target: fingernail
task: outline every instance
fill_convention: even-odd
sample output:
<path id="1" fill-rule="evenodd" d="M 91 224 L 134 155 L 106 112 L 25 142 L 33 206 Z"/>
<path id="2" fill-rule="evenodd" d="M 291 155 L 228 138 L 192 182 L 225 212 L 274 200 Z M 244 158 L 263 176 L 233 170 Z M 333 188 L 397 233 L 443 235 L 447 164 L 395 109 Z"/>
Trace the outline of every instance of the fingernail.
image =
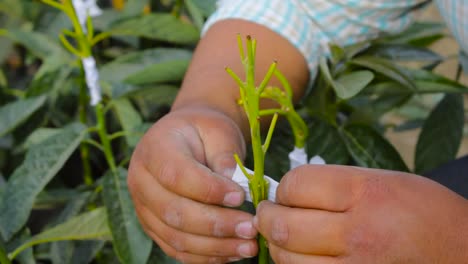
<path id="1" fill-rule="evenodd" d="M 249 243 L 245 243 L 238 246 L 237 250 L 240 256 L 249 258 L 254 256 L 251 244 Z"/>
<path id="2" fill-rule="evenodd" d="M 224 205 L 229 206 L 239 206 L 243 201 L 243 196 L 241 192 L 230 192 L 225 195 L 223 202 Z"/>
<path id="3" fill-rule="evenodd" d="M 256 230 L 253 226 L 251 221 L 246 221 L 238 224 L 235 229 L 236 234 L 241 238 L 248 239 L 254 238 L 256 235 Z"/>
<path id="4" fill-rule="evenodd" d="M 239 257 L 231 257 L 233 258 L 228 258 L 228 260 L 227 260 L 229 263 L 239 261 L 243 259 Z"/>

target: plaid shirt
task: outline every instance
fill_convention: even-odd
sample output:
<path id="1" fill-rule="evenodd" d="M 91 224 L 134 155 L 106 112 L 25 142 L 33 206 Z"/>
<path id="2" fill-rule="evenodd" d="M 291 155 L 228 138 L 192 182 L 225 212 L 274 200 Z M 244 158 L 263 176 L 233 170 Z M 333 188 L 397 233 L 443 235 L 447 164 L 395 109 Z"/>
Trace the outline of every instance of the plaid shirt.
<path id="1" fill-rule="evenodd" d="M 217 21 L 230 18 L 237 18 L 255 22 L 263 25 L 278 33 L 290 41 L 305 56 L 313 78 L 315 76 L 319 57 L 328 53 L 328 43 L 332 42 L 343 46 L 374 38 L 382 33 L 398 33 L 407 27 L 412 21 L 415 12 L 408 12 L 417 9 L 427 0 L 251 0 L 219 0 L 217 10 L 208 20 L 204 28 L 204 32 Z M 468 51 L 468 3 L 463 0 L 435 0 L 438 7 L 448 26 L 464 51 Z"/>

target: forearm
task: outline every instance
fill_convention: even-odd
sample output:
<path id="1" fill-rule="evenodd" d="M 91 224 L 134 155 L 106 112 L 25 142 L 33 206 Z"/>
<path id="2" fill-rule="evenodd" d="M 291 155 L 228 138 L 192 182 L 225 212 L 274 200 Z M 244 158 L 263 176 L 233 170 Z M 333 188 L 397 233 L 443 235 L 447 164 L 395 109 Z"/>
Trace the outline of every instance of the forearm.
<path id="1" fill-rule="evenodd" d="M 242 36 L 250 35 L 257 40 L 256 69 L 256 81 L 260 83 L 271 64 L 276 59 L 280 71 L 287 77 L 293 89 L 296 100 L 302 96 L 309 77 L 309 71 L 303 55 L 288 41 L 279 35 L 265 27 L 254 23 L 236 19 L 219 21 L 209 29 L 196 48 L 193 59 L 184 79 L 181 89 L 173 105 L 173 111 L 188 106 L 200 106 L 212 108 L 222 112 L 234 120 L 243 132 L 244 136 L 249 135 L 248 128 L 248 123 L 242 109 L 237 103 L 239 96 L 239 89 L 237 85 L 225 71 L 227 65 L 242 78 L 244 75 L 236 39 L 238 33 Z M 271 84 L 278 84 L 277 80 L 273 78 Z"/>

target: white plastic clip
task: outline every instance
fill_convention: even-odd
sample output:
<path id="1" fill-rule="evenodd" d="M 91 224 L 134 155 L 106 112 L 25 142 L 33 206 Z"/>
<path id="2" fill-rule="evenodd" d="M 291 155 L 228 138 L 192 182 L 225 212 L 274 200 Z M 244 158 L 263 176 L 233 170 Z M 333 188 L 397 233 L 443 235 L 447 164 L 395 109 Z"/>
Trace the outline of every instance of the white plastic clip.
<path id="1" fill-rule="evenodd" d="M 101 89 L 99 83 L 99 74 L 96 65 L 95 59 L 92 57 L 93 56 L 82 59 L 86 80 L 87 85 L 89 89 L 91 99 L 90 102 L 91 105 L 94 106 L 99 103 L 102 99 L 101 94 Z"/>
<path id="2" fill-rule="evenodd" d="M 245 199 L 250 202 L 252 202 L 252 197 L 251 197 L 248 183 L 248 179 L 246 177 L 243 173 L 238 164 L 235 169 L 232 180 L 239 184 L 241 186 L 245 193 Z M 268 199 L 269 200 L 273 202 L 275 202 L 276 198 L 276 191 L 278 184 L 278 182 L 271 178 L 267 176 L 263 177 L 269 182 Z M 249 174 L 253 174 L 253 171 L 249 170 L 250 169 L 245 168 Z"/>

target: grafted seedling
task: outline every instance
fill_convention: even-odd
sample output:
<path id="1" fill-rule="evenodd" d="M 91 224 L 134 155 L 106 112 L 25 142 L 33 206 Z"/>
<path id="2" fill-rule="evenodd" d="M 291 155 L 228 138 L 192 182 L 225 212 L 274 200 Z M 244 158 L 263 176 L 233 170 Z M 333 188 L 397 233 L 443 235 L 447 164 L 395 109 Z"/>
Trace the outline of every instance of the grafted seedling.
<path id="1" fill-rule="evenodd" d="M 284 115 L 290 123 L 294 134 L 296 147 L 303 148 L 305 144 L 305 139 L 308 134 L 307 126 L 294 109 L 293 104 L 292 90 L 288 82 L 284 76 L 277 68 L 277 62 L 275 61 L 271 64 L 265 76 L 258 86 L 255 83 L 255 66 L 256 40 L 247 35 L 246 40 L 246 52 L 244 49 L 242 38 L 238 35 L 238 43 L 241 60 L 244 67 L 245 75 L 245 81 L 241 80 L 229 67 L 225 69 L 239 85 L 240 98 L 238 102 L 243 107 L 249 122 L 254 164 L 254 171 L 253 175 L 246 170 L 237 154 L 235 154 L 235 158 L 238 165 L 249 182 L 249 188 L 253 203 L 255 207 L 263 200 L 268 199 L 268 193 L 269 183 L 264 177 L 264 165 L 266 153 L 270 145 L 274 129 L 279 115 Z M 264 238 L 259 236 L 259 263 L 268 263 L 268 251 Z M 266 116 L 272 116 L 272 119 L 265 139 L 262 143 L 260 118 Z M 260 101 L 263 99 L 269 99 L 278 103 L 278 108 L 260 109 Z M 277 77 L 283 88 L 269 85 L 270 81 L 273 76 Z"/>

